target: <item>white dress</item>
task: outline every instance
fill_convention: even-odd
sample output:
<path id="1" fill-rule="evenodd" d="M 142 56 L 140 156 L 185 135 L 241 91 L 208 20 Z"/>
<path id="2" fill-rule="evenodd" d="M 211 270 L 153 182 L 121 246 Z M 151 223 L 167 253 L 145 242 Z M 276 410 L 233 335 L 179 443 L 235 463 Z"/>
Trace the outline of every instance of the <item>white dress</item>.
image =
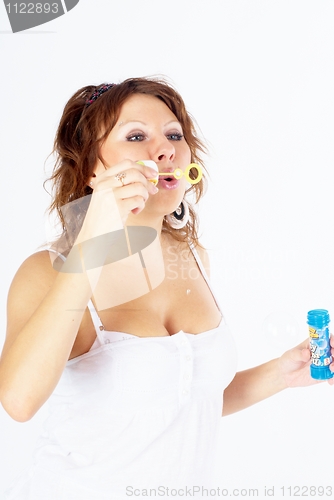
<path id="1" fill-rule="evenodd" d="M 183 498 L 187 487 L 211 485 L 221 416 L 224 389 L 233 379 L 236 369 L 236 355 L 235 346 L 223 319 L 217 328 L 198 334 L 192 334 L 182 331 L 170 336 L 142 338 L 121 332 L 105 331 L 91 302 L 90 309 L 97 335 L 96 340 L 90 351 L 69 361 L 56 388 L 47 402 L 50 412 L 34 452 L 32 468 L 17 480 L 5 497 L 9 500 L 105 500 L 136 498 L 163 498 L 168 493 L 175 498 L 177 490 Z M 209 286 L 205 272 L 196 251 L 192 249 L 200 269 Z"/>

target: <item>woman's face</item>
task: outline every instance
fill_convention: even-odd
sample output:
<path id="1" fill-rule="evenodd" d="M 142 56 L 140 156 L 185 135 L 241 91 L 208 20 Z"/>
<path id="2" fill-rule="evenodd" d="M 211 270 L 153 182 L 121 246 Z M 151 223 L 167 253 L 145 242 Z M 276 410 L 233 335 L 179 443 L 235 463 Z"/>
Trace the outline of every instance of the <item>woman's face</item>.
<path id="1" fill-rule="evenodd" d="M 191 162 L 191 154 L 190 149 L 184 138 L 181 125 L 171 110 L 160 100 L 153 96 L 141 94 L 134 94 L 123 105 L 117 122 L 104 143 L 101 147 L 101 154 L 108 168 L 125 159 L 129 159 L 133 161 L 146 160 L 152 160 L 156 162 L 160 172 L 172 172 L 176 167 L 184 170 Z M 166 209 L 168 213 L 176 208 L 182 200 L 187 185 L 183 176 L 179 181 L 172 177 L 173 181 L 167 181 L 160 177 L 158 185 L 159 192 L 148 200 L 148 207 L 153 202 L 152 198 L 160 200 L 160 204 L 168 201 Z M 98 175 L 104 168 L 100 164 L 95 171 Z"/>

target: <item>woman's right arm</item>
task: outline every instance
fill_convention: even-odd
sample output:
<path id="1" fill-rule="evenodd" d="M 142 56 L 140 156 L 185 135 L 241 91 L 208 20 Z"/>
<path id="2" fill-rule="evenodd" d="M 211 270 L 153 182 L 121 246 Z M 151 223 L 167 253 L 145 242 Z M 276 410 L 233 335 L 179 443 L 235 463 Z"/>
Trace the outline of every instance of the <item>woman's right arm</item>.
<path id="1" fill-rule="evenodd" d="M 96 177 L 94 193 L 83 225 L 75 244 L 62 268 L 62 272 L 57 273 L 53 268 L 47 251 L 37 253 L 28 258 L 19 269 L 10 287 L 7 309 L 8 322 L 6 340 L 0 360 L 0 402 L 11 417 L 19 421 L 27 421 L 33 416 L 49 397 L 58 383 L 70 354 L 79 329 L 86 306 L 93 292 L 92 283 L 86 272 L 76 273 L 71 271 L 71 264 L 81 256 L 81 264 L 84 269 L 84 260 L 81 253 L 75 250 L 81 247 L 81 243 L 111 231 L 119 229 L 120 225 L 125 222 L 129 212 L 138 213 L 142 210 L 149 195 L 155 193 L 156 189 L 147 179 L 152 178 L 152 170 L 127 159 Z M 126 170 L 131 183 L 120 187 L 120 183 L 115 181 L 115 174 Z M 112 214 L 111 208 L 115 208 L 116 202 L 119 217 L 117 222 Z"/>
<path id="2" fill-rule="evenodd" d="M 24 262 L 16 274 L 9 291 L 7 309 L 7 330 L 6 339 L 0 361 L 0 400 L 4 408 L 13 419 L 20 421 L 28 421 L 49 397 L 57 384 L 69 357 L 86 307 L 92 292 L 86 273 L 58 273 L 53 270 L 48 252 L 44 251 L 33 255 Z"/>

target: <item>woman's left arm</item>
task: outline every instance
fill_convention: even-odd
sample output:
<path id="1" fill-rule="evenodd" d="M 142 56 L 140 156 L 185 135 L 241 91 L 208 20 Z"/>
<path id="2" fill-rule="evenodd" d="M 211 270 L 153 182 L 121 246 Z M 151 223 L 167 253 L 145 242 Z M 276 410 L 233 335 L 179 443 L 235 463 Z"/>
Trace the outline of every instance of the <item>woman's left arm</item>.
<path id="1" fill-rule="evenodd" d="M 239 411 L 265 399 L 289 387 L 300 387 L 312 385 L 322 382 L 312 379 L 310 375 L 310 359 L 309 340 L 307 339 L 297 346 L 287 351 L 280 357 L 253 368 L 238 372 L 228 387 L 224 390 L 224 395 L 223 416 Z M 331 339 L 332 355 L 334 357 L 334 339 L 332 335 Z M 334 385 L 334 378 L 328 380 L 329 385 Z M 334 362 L 330 365 L 333 372 L 334 370 Z"/>
<path id="2" fill-rule="evenodd" d="M 233 380 L 225 389 L 223 399 L 223 410 L 222 415 L 225 416 L 237 412 L 263 400 L 289 387 L 298 387 L 314 385 L 322 382 L 311 378 L 310 373 L 310 360 L 311 356 L 308 338 L 304 342 L 282 354 L 280 358 L 274 359 L 256 367 L 237 372 Z M 197 249 L 208 275 L 210 276 L 210 267 L 208 255 L 204 248 L 200 246 Z M 334 338 L 331 335 L 331 352 L 334 361 Z M 334 385 L 334 378 L 328 380 L 329 385 Z M 334 373 L 334 362 L 330 366 Z"/>

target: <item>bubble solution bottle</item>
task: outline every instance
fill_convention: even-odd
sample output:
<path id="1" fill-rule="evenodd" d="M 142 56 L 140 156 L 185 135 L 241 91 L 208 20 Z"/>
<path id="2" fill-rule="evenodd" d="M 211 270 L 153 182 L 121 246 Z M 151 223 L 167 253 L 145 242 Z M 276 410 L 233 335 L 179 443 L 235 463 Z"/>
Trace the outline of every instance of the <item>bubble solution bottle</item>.
<path id="1" fill-rule="evenodd" d="M 329 366 L 332 361 L 329 328 L 330 317 L 328 311 L 324 309 L 316 309 L 308 312 L 307 317 L 307 322 L 309 326 L 310 347 L 311 353 L 311 358 L 310 373 L 312 378 L 320 380 L 325 380 L 333 377 L 334 373 L 330 370 Z"/>

